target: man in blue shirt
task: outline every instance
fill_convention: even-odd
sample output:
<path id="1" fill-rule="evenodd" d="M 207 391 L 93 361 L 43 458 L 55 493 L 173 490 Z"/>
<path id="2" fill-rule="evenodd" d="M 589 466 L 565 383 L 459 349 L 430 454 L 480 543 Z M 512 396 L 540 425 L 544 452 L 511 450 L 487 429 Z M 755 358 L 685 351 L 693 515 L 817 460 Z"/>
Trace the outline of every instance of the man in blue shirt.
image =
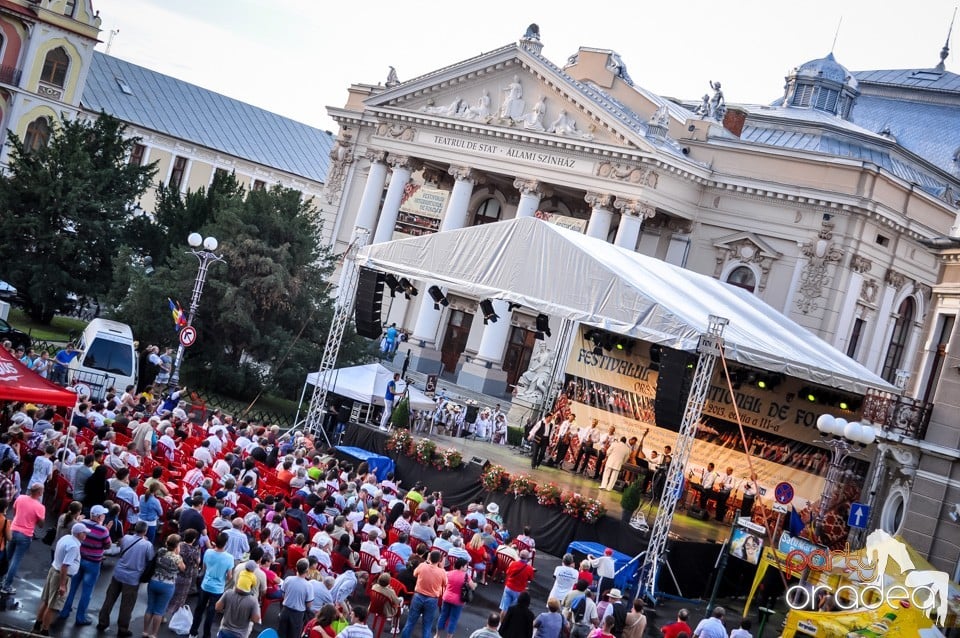
<path id="1" fill-rule="evenodd" d="M 211 638 L 212 625 L 216 614 L 215 605 L 225 591 L 227 581 L 231 579 L 234 565 L 234 558 L 224 550 L 228 541 L 227 533 L 222 532 L 216 536 L 214 548 L 205 552 L 203 558 L 203 577 L 200 587 L 197 607 L 194 613 L 194 619 L 190 632 L 190 636 L 197 636 L 201 622 L 203 622 L 204 630 L 203 638 Z"/>
<path id="2" fill-rule="evenodd" d="M 137 602 L 141 576 L 148 563 L 154 556 L 153 544 L 146 538 L 148 528 L 145 522 L 139 521 L 134 528 L 134 533 L 122 537 L 120 545 L 121 551 L 116 562 L 110 584 L 106 592 L 104 601 L 99 614 L 97 630 L 102 633 L 110 626 L 112 610 L 119 596 L 120 605 L 117 634 L 118 638 L 130 638 L 133 634 L 129 628 L 133 610 Z"/>
<path id="3" fill-rule="evenodd" d="M 68 343 L 66 347 L 58 351 L 54 357 L 54 363 L 51 380 L 61 385 L 65 385 L 67 380 L 67 371 L 70 363 L 79 353 L 75 348 L 72 343 Z"/>
<path id="4" fill-rule="evenodd" d="M 387 384 L 384 396 L 385 404 L 380 426 L 380 430 L 386 430 L 394 407 L 394 403 L 398 390 L 398 384 L 400 380 L 400 373 L 395 373 L 392 380 Z"/>

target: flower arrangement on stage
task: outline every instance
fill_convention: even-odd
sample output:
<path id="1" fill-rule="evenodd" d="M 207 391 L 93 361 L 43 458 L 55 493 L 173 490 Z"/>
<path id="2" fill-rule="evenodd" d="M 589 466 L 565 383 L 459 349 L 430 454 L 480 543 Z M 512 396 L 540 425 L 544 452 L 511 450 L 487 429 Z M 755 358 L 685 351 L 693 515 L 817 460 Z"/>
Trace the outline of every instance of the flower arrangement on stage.
<path id="1" fill-rule="evenodd" d="M 413 442 L 413 438 L 408 429 L 396 429 L 386 442 L 386 446 L 387 450 L 394 451 L 408 456 Z"/>
<path id="2" fill-rule="evenodd" d="M 527 474 L 518 474 L 512 476 L 508 491 L 508 493 L 513 494 L 516 499 L 522 496 L 532 495 L 536 493 L 537 485 L 532 480 L 531 476 Z"/>
<path id="3" fill-rule="evenodd" d="M 548 483 L 537 486 L 536 493 L 538 498 L 538 502 L 541 506 L 552 507 L 557 505 L 560 503 L 561 489 L 556 483 Z"/>
<path id="4" fill-rule="evenodd" d="M 463 460 L 461 453 L 456 448 L 446 448 L 439 451 L 437 455 L 434 459 L 434 466 L 438 469 L 442 470 L 447 469 L 456 469 L 462 466 Z"/>
<path id="5" fill-rule="evenodd" d="M 567 491 L 560 496 L 561 505 L 564 514 L 584 521 L 588 523 L 594 523 L 606 513 L 606 508 L 603 503 L 598 500 L 583 496 L 578 493 Z"/>
<path id="6" fill-rule="evenodd" d="M 509 474 L 503 466 L 490 464 L 482 474 L 480 480 L 484 490 L 489 492 L 502 491 L 504 479 L 509 479 Z"/>
<path id="7" fill-rule="evenodd" d="M 414 456 L 419 463 L 426 465 L 432 464 L 434 455 L 436 451 L 437 447 L 436 443 L 428 439 L 421 439 L 414 445 Z"/>

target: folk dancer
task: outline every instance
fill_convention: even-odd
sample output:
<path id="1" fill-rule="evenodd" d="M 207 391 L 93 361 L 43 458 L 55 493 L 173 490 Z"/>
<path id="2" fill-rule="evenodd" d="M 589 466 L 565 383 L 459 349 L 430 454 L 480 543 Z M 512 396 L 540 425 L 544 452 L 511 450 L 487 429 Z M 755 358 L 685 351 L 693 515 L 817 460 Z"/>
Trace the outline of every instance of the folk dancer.
<path id="1" fill-rule="evenodd" d="M 554 420 L 555 416 L 552 414 L 547 414 L 532 427 L 528 436 L 528 440 L 532 443 L 531 464 L 532 469 L 537 469 L 542 463 L 548 447 L 554 428 Z"/>

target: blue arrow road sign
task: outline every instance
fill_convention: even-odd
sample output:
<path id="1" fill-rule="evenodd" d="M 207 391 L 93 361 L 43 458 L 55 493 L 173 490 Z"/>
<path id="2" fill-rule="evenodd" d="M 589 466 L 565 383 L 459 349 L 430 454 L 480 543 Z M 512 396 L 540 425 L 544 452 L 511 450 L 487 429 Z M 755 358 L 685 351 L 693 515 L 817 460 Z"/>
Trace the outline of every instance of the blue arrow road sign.
<path id="1" fill-rule="evenodd" d="M 870 516 L 870 506 L 860 503 L 852 503 L 848 520 L 848 526 L 854 528 L 865 529 Z"/>

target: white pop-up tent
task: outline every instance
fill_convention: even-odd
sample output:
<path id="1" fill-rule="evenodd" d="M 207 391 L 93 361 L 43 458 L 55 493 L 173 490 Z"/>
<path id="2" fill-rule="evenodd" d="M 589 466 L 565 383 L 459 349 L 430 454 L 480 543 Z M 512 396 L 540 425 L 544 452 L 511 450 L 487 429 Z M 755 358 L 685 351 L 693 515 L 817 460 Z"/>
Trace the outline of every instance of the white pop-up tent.
<path id="1" fill-rule="evenodd" d="M 724 334 L 726 359 L 860 394 L 872 388 L 895 392 L 899 390 L 745 290 L 647 256 L 532 218 L 522 218 L 367 246 L 359 251 L 357 264 L 436 284 L 477 297 L 507 300 L 552 315 L 677 349 L 696 352 L 699 336 L 707 330 L 709 314 L 730 319 Z"/>
<path id="2" fill-rule="evenodd" d="M 394 373 L 379 363 L 337 369 L 332 374 L 333 386 L 329 388 L 327 392 L 345 397 L 358 402 L 383 406 L 385 390 Z M 411 408 L 417 410 L 432 410 L 436 405 L 432 399 L 416 388 L 408 386 Z M 320 373 L 314 372 L 307 375 L 306 384 L 311 385 L 317 385 Z"/>

